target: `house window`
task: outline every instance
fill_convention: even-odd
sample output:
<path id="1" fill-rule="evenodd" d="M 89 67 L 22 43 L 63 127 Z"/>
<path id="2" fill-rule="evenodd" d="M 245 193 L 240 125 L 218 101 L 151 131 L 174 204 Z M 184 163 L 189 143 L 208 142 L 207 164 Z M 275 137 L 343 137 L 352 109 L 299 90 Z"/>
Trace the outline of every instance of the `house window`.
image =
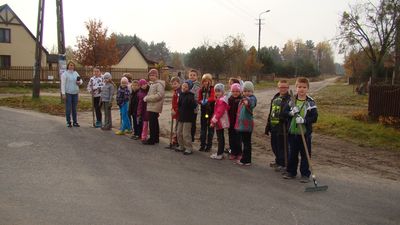
<path id="1" fill-rule="evenodd" d="M 11 30 L 10 29 L 0 28 L 0 43 L 10 43 L 11 41 L 11 37 L 10 39 L 11 34 Z"/>
<path id="2" fill-rule="evenodd" d="M 7 68 L 11 67 L 11 56 L 9 55 L 0 55 L 0 68 Z"/>

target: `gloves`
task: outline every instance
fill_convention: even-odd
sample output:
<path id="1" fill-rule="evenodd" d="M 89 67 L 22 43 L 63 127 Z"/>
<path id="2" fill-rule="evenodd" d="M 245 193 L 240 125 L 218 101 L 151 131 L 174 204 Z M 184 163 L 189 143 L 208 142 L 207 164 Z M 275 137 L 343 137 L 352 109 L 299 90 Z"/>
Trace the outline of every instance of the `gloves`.
<path id="1" fill-rule="evenodd" d="M 205 105 L 208 103 L 208 99 L 203 99 L 201 104 L 204 106 Z"/>
<path id="2" fill-rule="evenodd" d="M 289 113 L 290 116 L 294 116 L 295 114 L 299 113 L 299 110 L 297 106 L 293 107 L 291 111 Z"/>
<path id="3" fill-rule="evenodd" d="M 147 102 L 147 97 L 146 95 L 143 99 L 144 102 Z"/>
<path id="4" fill-rule="evenodd" d="M 304 124 L 305 122 L 304 118 L 300 117 L 302 116 L 297 116 L 299 117 L 296 117 L 296 123 L 299 124 Z"/>
<path id="5" fill-rule="evenodd" d="M 171 110 L 171 116 L 175 116 L 176 114 L 177 113 L 173 110 Z"/>

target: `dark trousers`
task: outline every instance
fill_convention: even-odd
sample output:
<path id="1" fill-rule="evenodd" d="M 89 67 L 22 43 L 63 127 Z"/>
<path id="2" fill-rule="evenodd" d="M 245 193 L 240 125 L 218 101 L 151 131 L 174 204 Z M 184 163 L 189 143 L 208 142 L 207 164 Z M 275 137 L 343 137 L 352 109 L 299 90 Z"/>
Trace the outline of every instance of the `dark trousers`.
<path id="1" fill-rule="evenodd" d="M 294 176 L 297 175 L 297 169 L 299 161 L 299 152 L 301 157 L 300 166 L 300 172 L 302 176 L 304 176 L 309 177 L 311 173 L 309 169 L 309 165 L 307 160 L 301 135 L 289 135 L 289 145 L 290 149 L 289 154 L 289 158 L 287 172 Z M 310 156 L 311 158 L 311 135 L 305 135 L 305 137 Z"/>
<path id="2" fill-rule="evenodd" d="M 191 133 L 192 141 L 193 143 L 195 139 L 196 127 L 197 117 L 197 113 L 195 113 L 193 118 L 192 122 Z"/>
<path id="3" fill-rule="evenodd" d="M 132 116 L 132 122 L 134 135 L 137 136 L 141 137 L 142 126 L 142 122 L 141 119 L 139 120 L 137 115 L 135 114 L 133 115 Z"/>
<path id="4" fill-rule="evenodd" d="M 70 94 L 66 93 L 66 98 L 65 102 L 66 106 L 66 120 L 69 125 L 71 122 L 71 115 L 72 113 L 72 117 L 73 123 L 77 123 L 77 110 L 78 98 L 78 94 Z"/>
<path id="5" fill-rule="evenodd" d="M 222 155 L 224 152 L 225 144 L 224 129 L 218 129 L 220 130 L 216 130 L 217 135 L 217 139 L 218 145 L 217 155 Z"/>
<path id="6" fill-rule="evenodd" d="M 211 148 L 212 146 L 212 142 L 214 134 L 214 128 L 212 127 L 210 127 L 210 119 L 212 118 L 205 118 L 205 115 L 202 114 L 201 117 L 201 130 L 200 137 L 201 147 L 206 147 Z"/>
<path id="7" fill-rule="evenodd" d="M 231 150 L 231 154 L 237 156 L 242 154 L 241 142 L 241 138 L 239 132 L 237 131 L 233 128 L 229 128 L 228 132 L 229 140 L 229 146 Z"/>
<path id="8" fill-rule="evenodd" d="M 100 96 L 98 97 L 93 97 L 93 105 L 96 117 L 96 121 L 99 122 L 103 121 L 102 120 L 101 103 L 101 98 Z"/>
<path id="9" fill-rule="evenodd" d="M 242 157 L 240 161 L 242 163 L 251 163 L 252 148 L 251 141 L 252 132 L 239 132 L 241 139 L 243 147 L 243 152 Z"/>
<path id="10" fill-rule="evenodd" d="M 272 131 L 271 134 L 271 144 L 272 150 L 275 156 L 275 163 L 280 166 L 285 166 L 285 139 L 284 134 L 276 131 Z M 286 148 L 288 145 L 288 143 L 286 143 Z"/>
<path id="11" fill-rule="evenodd" d="M 159 141 L 159 123 L 158 119 L 159 113 L 153 112 L 149 112 L 148 110 L 149 123 L 150 137 L 148 141 L 154 143 L 158 143 Z"/>

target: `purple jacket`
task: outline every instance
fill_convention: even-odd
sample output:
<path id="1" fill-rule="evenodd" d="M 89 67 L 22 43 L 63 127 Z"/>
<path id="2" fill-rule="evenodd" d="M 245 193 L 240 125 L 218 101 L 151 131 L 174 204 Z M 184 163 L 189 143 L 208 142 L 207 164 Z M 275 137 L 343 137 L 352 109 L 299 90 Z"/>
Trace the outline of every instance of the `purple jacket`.
<path id="1" fill-rule="evenodd" d="M 147 108 L 147 103 L 143 101 L 143 98 L 147 95 L 148 91 L 148 88 L 145 90 L 141 88 L 138 92 L 137 94 L 138 102 L 137 116 L 141 116 L 142 120 L 144 121 L 148 121 Z"/>

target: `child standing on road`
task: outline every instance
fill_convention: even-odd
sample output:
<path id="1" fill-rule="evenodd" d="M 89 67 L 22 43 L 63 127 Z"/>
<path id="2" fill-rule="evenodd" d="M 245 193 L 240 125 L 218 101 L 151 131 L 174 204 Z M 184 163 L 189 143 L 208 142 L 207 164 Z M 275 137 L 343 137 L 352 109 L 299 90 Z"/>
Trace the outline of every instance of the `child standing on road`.
<path id="1" fill-rule="evenodd" d="M 162 111 L 164 101 L 165 89 L 165 81 L 159 79 L 159 73 L 157 69 L 151 69 L 148 74 L 150 82 L 150 87 L 147 96 L 143 99 L 147 104 L 147 111 L 149 119 L 150 137 L 144 144 L 149 145 L 153 145 L 159 142 L 159 123 L 158 119 L 159 115 Z"/>
<path id="2" fill-rule="evenodd" d="M 218 147 L 217 153 L 212 154 L 209 158 L 220 160 L 222 160 L 225 147 L 224 129 L 229 128 L 230 125 L 229 120 L 228 114 L 227 112 L 229 107 L 228 102 L 226 96 L 224 96 L 224 85 L 220 83 L 217 83 L 214 88 L 216 101 L 214 109 L 214 113 L 211 120 L 210 127 L 214 128 L 215 127 L 217 135 Z"/>
<path id="3" fill-rule="evenodd" d="M 253 94 L 254 90 L 254 86 L 252 82 L 246 80 L 243 84 L 243 97 L 239 104 L 238 109 L 236 121 L 235 128 L 240 134 L 241 140 L 243 147 L 243 153 L 241 159 L 236 162 L 240 165 L 247 166 L 251 165 L 252 150 L 251 141 L 252 132 L 254 127 L 253 115 L 253 111 L 256 106 L 257 102 L 256 98 Z"/>
<path id="4" fill-rule="evenodd" d="M 129 105 L 129 112 L 128 112 L 130 120 L 132 121 L 133 134 L 132 134 L 131 138 L 135 140 L 139 139 L 141 135 L 141 129 L 139 129 L 139 122 L 137 117 L 138 99 L 138 95 L 137 97 L 140 88 L 138 80 L 133 80 L 131 86 L 132 92 L 130 96 Z"/>
<path id="5" fill-rule="evenodd" d="M 173 127 L 173 131 L 170 131 L 174 133 L 173 135 L 172 142 L 172 146 L 176 146 L 178 145 L 177 136 L 178 122 L 179 114 L 178 105 L 178 101 L 181 91 L 181 79 L 178 77 L 172 77 L 170 82 L 173 90 L 172 102 L 171 115 L 171 124 L 173 119 L 174 120 L 176 121 L 175 127 Z"/>
<path id="6" fill-rule="evenodd" d="M 265 130 L 265 134 L 267 135 L 271 134 L 271 147 L 273 152 L 275 156 L 275 161 L 269 165 L 275 168 L 275 170 L 283 172 L 286 168 L 286 164 L 285 159 L 287 160 L 288 148 L 288 120 L 284 116 L 283 112 L 287 105 L 290 100 L 290 96 L 288 92 L 289 88 L 289 83 L 285 80 L 280 80 L 278 83 L 279 92 L 273 96 L 270 106 L 270 112 L 268 117 L 267 124 Z"/>
<path id="7" fill-rule="evenodd" d="M 296 80 L 296 89 L 297 95 L 293 98 L 296 102 L 290 101 L 285 110 L 285 114 L 289 117 L 290 121 L 289 134 L 289 140 L 290 152 L 287 173 L 282 177 L 286 179 L 294 179 L 297 174 L 297 170 L 299 159 L 299 152 L 301 157 L 300 168 L 301 178 L 300 182 L 305 183 L 310 182 L 309 178 L 311 174 L 304 147 L 301 135 L 304 135 L 310 156 L 311 156 L 311 144 L 312 124 L 316 122 L 318 117 L 317 107 L 314 100 L 307 95 L 309 88 L 309 82 L 307 78 L 301 77 Z"/>
<path id="8" fill-rule="evenodd" d="M 241 142 L 239 133 L 235 128 L 236 119 L 238 110 L 239 104 L 242 98 L 241 93 L 241 88 L 239 83 L 235 83 L 230 86 L 230 89 L 231 95 L 228 100 L 229 108 L 228 112 L 230 124 L 228 131 L 229 143 L 229 147 L 231 151 L 231 153 L 229 159 L 232 160 L 240 160 L 242 156 Z"/>
<path id="9" fill-rule="evenodd" d="M 103 77 L 104 81 L 104 86 L 101 87 L 101 99 L 102 105 L 104 112 L 104 121 L 103 125 L 101 129 L 104 130 L 111 130 L 112 126 L 112 120 L 111 113 L 112 103 L 114 91 L 114 84 L 112 80 L 112 77 L 110 73 L 106 72 Z"/>
<path id="10" fill-rule="evenodd" d="M 193 83 L 193 87 L 189 90 L 194 94 L 196 101 L 198 98 L 198 96 L 200 87 L 200 83 L 198 80 L 198 71 L 193 69 L 189 71 L 189 78 Z M 196 127 L 198 111 L 198 104 L 196 104 L 196 106 L 194 110 L 194 114 L 193 116 L 191 132 L 192 141 L 193 143 L 195 139 Z"/>
<path id="11" fill-rule="evenodd" d="M 130 133 L 131 131 L 131 126 L 128 114 L 128 107 L 130 95 L 130 92 L 128 87 L 129 83 L 128 79 L 126 77 L 122 77 L 121 79 L 120 86 L 118 89 L 116 100 L 118 105 L 120 109 L 120 115 L 121 121 L 120 130 L 115 133 L 118 135 L 123 135 L 126 133 Z"/>
<path id="12" fill-rule="evenodd" d="M 198 104 L 201 104 L 201 120 L 200 147 L 199 151 L 203 151 L 208 152 L 212 149 L 212 142 L 214 134 L 214 128 L 210 127 L 210 119 L 212 118 L 214 109 L 215 101 L 215 97 L 214 88 L 212 85 L 212 75 L 207 73 L 202 76 L 202 85 L 199 90 L 198 97 Z"/>
<path id="13" fill-rule="evenodd" d="M 192 80 L 186 80 L 182 85 L 182 91 L 180 95 L 179 94 L 178 107 L 179 111 L 178 126 L 177 132 L 178 136 L 179 149 L 176 151 L 183 151 L 183 155 L 189 155 L 193 152 L 191 135 L 192 119 L 194 114 L 194 110 L 197 105 L 197 103 L 195 99 L 194 94 L 190 91 L 193 85 Z"/>
<path id="14" fill-rule="evenodd" d="M 93 75 L 90 79 L 88 83 L 87 88 L 88 92 L 91 94 L 92 98 L 93 109 L 94 109 L 96 117 L 96 121 L 94 125 L 94 127 L 98 128 L 102 126 L 102 120 L 100 92 L 101 88 L 104 84 L 99 67 L 94 67 L 93 70 Z"/>
<path id="15" fill-rule="evenodd" d="M 143 142 L 147 140 L 148 132 L 148 122 L 147 107 L 147 103 L 143 101 L 144 97 L 147 95 L 149 88 L 148 83 L 145 79 L 141 79 L 140 81 L 139 79 L 139 84 L 140 88 L 138 94 L 137 93 L 138 99 L 138 100 L 137 118 L 139 122 L 139 126 L 141 135 L 141 141 Z"/>

